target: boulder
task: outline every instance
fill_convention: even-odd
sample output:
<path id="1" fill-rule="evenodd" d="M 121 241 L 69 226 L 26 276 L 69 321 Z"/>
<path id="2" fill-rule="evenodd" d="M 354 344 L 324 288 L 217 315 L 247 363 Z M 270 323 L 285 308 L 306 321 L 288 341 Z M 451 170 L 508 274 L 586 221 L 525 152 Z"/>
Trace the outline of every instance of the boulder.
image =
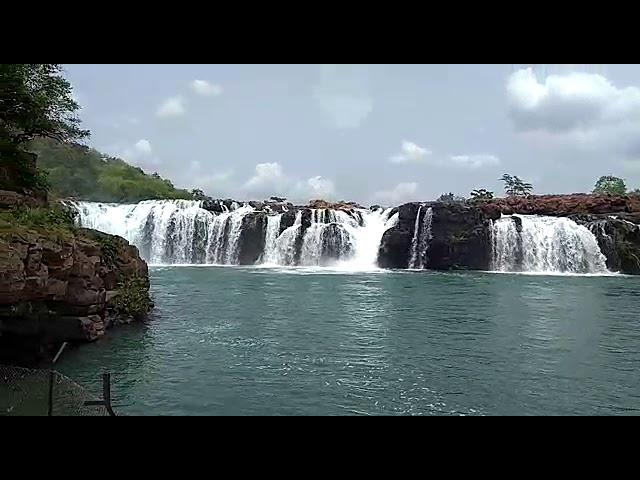
<path id="1" fill-rule="evenodd" d="M 251 265 L 256 263 L 264 251 L 266 227 L 267 223 L 267 217 L 266 213 L 260 212 L 253 212 L 243 216 L 241 231 L 242 233 L 239 240 L 238 261 L 239 265 Z"/>

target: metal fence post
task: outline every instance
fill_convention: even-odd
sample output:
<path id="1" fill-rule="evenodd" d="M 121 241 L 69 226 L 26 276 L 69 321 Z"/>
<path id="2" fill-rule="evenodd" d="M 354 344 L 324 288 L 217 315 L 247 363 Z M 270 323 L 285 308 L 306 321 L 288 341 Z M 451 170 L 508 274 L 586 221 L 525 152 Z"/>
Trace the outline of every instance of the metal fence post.
<path id="1" fill-rule="evenodd" d="M 111 403 L 111 390 L 110 373 L 103 373 L 103 396 L 104 404 L 110 416 L 116 416 L 112 408 Z"/>
<path id="2" fill-rule="evenodd" d="M 52 363 L 49 370 L 49 378 L 48 401 L 48 407 L 47 416 L 52 416 L 53 412 L 53 390 L 54 376 L 53 363 Z"/>
<path id="3" fill-rule="evenodd" d="M 49 373 L 49 380 L 48 403 L 48 411 L 47 416 L 53 416 L 53 390 L 55 373 L 54 372 L 54 366 L 57 361 L 65 348 L 67 346 L 67 342 L 63 342 L 59 350 L 53 359 L 50 364 Z"/>

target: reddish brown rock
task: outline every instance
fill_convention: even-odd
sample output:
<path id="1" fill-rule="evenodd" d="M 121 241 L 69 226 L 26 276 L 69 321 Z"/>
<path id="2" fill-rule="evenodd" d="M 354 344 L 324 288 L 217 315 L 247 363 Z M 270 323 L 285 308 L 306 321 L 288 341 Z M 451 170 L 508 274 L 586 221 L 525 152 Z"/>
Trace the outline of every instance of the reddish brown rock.
<path id="1" fill-rule="evenodd" d="M 92 341 L 104 335 L 108 313 L 107 291 L 111 301 L 115 297 L 119 282 L 131 276 L 144 278 L 148 289 L 148 271 L 146 263 L 140 258 L 137 248 L 121 238 L 85 229 L 80 229 L 63 239 L 50 237 L 45 233 L 28 231 L 0 233 L 0 336 L 8 334 L 40 338 L 42 342 L 69 341 Z M 118 323 L 110 319 L 109 324 Z"/>
<path id="2" fill-rule="evenodd" d="M 583 194 L 573 194 L 571 195 L 547 195 L 523 197 L 513 197 L 499 198 L 487 201 L 477 202 L 477 204 L 487 216 L 494 219 L 499 218 L 501 214 L 531 214 L 555 216 L 565 216 L 591 214 L 608 214 L 624 216 L 634 223 L 640 223 L 640 196 L 614 196 Z"/>

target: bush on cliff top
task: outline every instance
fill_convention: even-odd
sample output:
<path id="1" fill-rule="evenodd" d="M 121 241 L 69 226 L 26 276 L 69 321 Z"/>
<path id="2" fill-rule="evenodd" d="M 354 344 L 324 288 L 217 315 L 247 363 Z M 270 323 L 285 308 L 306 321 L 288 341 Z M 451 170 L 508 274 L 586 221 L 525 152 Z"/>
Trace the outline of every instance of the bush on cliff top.
<path id="1" fill-rule="evenodd" d="M 627 188 L 624 180 L 618 177 L 612 176 L 603 176 L 599 178 L 595 185 L 593 192 L 595 194 L 622 195 L 625 195 L 627 191 Z"/>
<path id="2" fill-rule="evenodd" d="M 50 234 L 54 236 L 65 238 L 72 234 L 75 230 L 74 218 L 75 212 L 61 205 L 54 205 L 46 207 L 19 207 L 8 210 L 0 211 L 0 231 L 13 231 L 18 232 L 30 230 Z"/>

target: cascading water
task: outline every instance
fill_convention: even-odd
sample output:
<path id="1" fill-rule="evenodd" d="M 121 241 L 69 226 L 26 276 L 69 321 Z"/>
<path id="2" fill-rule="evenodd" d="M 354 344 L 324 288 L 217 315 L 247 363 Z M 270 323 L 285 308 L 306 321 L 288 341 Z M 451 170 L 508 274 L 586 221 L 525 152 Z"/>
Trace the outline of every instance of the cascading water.
<path id="1" fill-rule="evenodd" d="M 262 258 L 262 263 L 267 264 L 276 264 L 278 260 L 278 238 L 279 238 L 282 214 L 275 215 L 269 215 L 267 218 L 267 226 L 265 236 L 265 246 Z"/>
<path id="2" fill-rule="evenodd" d="M 80 226 L 99 230 L 124 237 L 139 248 L 142 257 L 152 264 L 187 264 L 208 263 L 231 264 L 236 263 L 238 254 L 238 245 L 244 216 L 254 209 L 248 206 L 239 207 L 217 215 L 201 208 L 202 202 L 182 200 L 166 200 L 162 201 L 146 201 L 135 204 L 114 204 L 83 202 L 69 202 L 79 213 L 78 222 Z"/>
<path id="3" fill-rule="evenodd" d="M 389 229 L 394 227 L 398 222 L 399 216 L 398 211 L 391 216 L 392 208 L 384 210 L 382 208 L 372 211 L 359 211 L 362 222 L 362 226 L 358 228 L 349 223 L 345 228 L 351 237 L 353 245 L 354 253 L 352 257 L 341 266 L 356 270 L 364 270 L 376 268 L 379 248 L 384 233 Z"/>
<path id="4" fill-rule="evenodd" d="M 227 222 L 228 226 L 227 245 L 225 249 L 224 264 L 232 265 L 237 263 L 239 251 L 238 250 L 244 216 L 254 210 L 253 208 L 247 205 L 239 208 L 232 212 Z"/>
<path id="5" fill-rule="evenodd" d="M 202 202 L 182 200 L 164 200 L 160 201 L 146 201 L 131 205 L 109 204 L 86 202 L 67 202 L 79 212 L 78 225 L 122 236 L 139 248 L 142 257 L 152 264 L 237 264 L 241 253 L 244 218 L 255 209 L 247 205 L 232 204 L 231 209 L 221 208 L 221 213 L 216 214 L 202 208 Z M 282 230 L 283 214 L 265 214 L 266 220 L 262 231 L 264 246 L 257 263 L 286 266 L 313 266 L 336 265 L 357 269 L 376 268 L 378 250 L 383 233 L 398 221 L 398 214 L 391 216 L 391 209 L 370 211 L 365 209 L 348 211 L 325 209 L 299 209 L 291 226 Z"/>
<path id="6" fill-rule="evenodd" d="M 599 247 L 596 237 L 589 229 L 567 218 L 538 216 L 514 215 L 504 217 L 494 222 L 492 229 L 492 250 L 493 270 L 507 272 L 556 273 L 607 273 L 606 260 Z"/>
<path id="7" fill-rule="evenodd" d="M 427 208 L 422 218 L 422 222 L 420 222 L 421 214 L 423 207 L 422 204 L 418 209 L 414 229 L 414 234 L 412 239 L 409 264 L 408 265 L 410 269 L 420 269 L 424 268 L 425 262 L 425 258 L 432 235 L 431 225 L 432 226 L 433 211 L 431 207 Z"/>
<path id="8" fill-rule="evenodd" d="M 307 266 L 316 266 L 345 260 L 351 256 L 353 247 L 350 236 L 346 229 L 347 224 L 353 228 L 358 227 L 358 221 L 353 218 L 346 212 L 326 209 L 311 209 L 311 223 L 305 232 L 302 242 L 300 264 Z"/>
<path id="9" fill-rule="evenodd" d="M 296 215 L 293 225 L 285 229 L 275 241 L 275 250 L 272 258 L 275 258 L 275 264 L 282 265 L 295 265 L 296 244 L 302 228 L 302 212 L 300 209 L 296 214 Z"/>

